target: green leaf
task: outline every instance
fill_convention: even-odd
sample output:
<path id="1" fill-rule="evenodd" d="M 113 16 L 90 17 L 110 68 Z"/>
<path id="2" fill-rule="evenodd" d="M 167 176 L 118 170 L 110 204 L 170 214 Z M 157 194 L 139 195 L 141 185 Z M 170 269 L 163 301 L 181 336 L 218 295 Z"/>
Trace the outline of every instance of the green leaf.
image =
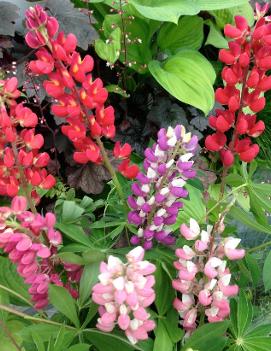
<path id="1" fill-rule="evenodd" d="M 261 207 L 269 212 L 271 212 L 271 202 L 269 197 L 267 193 L 266 195 L 266 192 L 261 190 L 256 186 L 255 188 L 254 184 L 251 184 L 250 189 L 250 191 L 254 196 L 257 200 Z"/>
<path id="2" fill-rule="evenodd" d="M 209 32 L 205 45 L 211 45 L 217 48 L 228 48 L 228 42 L 223 35 L 221 31 L 211 20 L 204 21 L 210 28 Z"/>
<path id="3" fill-rule="evenodd" d="M 134 350 L 145 351 L 138 345 L 133 345 L 129 342 L 127 338 L 111 332 L 110 334 L 94 329 L 85 329 L 83 332 L 87 339 L 100 351 L 111 351 L 115 350 L 124 351 L 130 351 Z"/>
<path id="4" fill-rule="evenodd" d="M 155 337 L 153 351 L 161 351 L 159 350 L 168 351 L 172 351 L 173 349 L 173 343 L 168 333 L 167 329 L 163 320 L 160 320 L 159 319 L 157 328 L 155 330 Z"/>
<path id="5" fill-rule="evenodd" d="M 190 185 L 186 184 L 186 189 L 188 190 L 189 194 L 189 199 L 183 199 L 184 205 L 183 210 L 179 211 L 179 213 L 177 219 L 176 224 L 172 226 L 173 230 L 174 230 L 178 229 L 181 224 L 184 223 L 188 223 L 191 217 L 192 218 L 193 218 L 200 223 L 204 220 L 205 220 L 206 214 L 206 209 L 205 205 L 203 201 L 203 192 L 200 190 Z"/>
<path id="6" fill-rule="evenodd" d="M 225 322 L 206 324 L 198 328 L 192 335 L 185 344 L 181 351 L 187 351 L 191 348 L 200 351 L 222 351 L 227 341 L 227 339 L 223 337 L 229 325 L 229 321 L 223 321 Z"/>
<path id="7" fill-rule="evenodd" d="M 62 287 L 53 285 L 49 285 L 49 299 L 50 301 L 58 311 L 65 315 L 75 326 L 79 328 L 80 327 L 80 323 L 78 318 L 76 306 L 75 301 L 66 289 Z"/>
<path id="8" fill-rule="evenodd" d="M 254 328 L 246 334 L 246 337 L 266 336 L 269 336 L 271 332 L 271 324 L 263 324 L 265 325 L 260 325 Z"/>
<path id="9" fill-rule="evenodd" d="M 185 48 L 198 50 L 201 47 L 203 39 L 203 18 L 196 16 L 183 16 L 179 21 L 177 26 L 171 23 L 164 23 L 161 28 L 158 35 L 157 42 L 159 47 L 163 50 L 169 50 L 173 53 L 175 53 L 179 50 Z"/>
<path id="10" fill-rule="evenodd" d="M 84 261 L 82 257 L 73 253 L 74 252 L 63 252 L 55 255 L 63 261 L 74 264 L 83 265 L 84 263 Z"/>
<path id="11" fill-rule="evenodd" d="M 43 342 L 39 334 L 35 332 L 32 332 L 32 337 L 35 345 L 37 349 L 37 351 L 45 351 L 45 347 Z"/>
<path id="12" fill-rule="evenodd" d="M 251 275 L 252 281 L 254 287 L 258 287 L 257 286 L 261 278 L 261 271 L 258 262 L 256 258 L 250 254 L 246 253 L 245 258 L 246 265 Z"/>
<path id="13" fill-rule="evenodd" d="M 108 62 L 112 64 L 116 62 L 120 55 L 121 47 L 121 28 L 117 28 L 113 31 L 112 31 L 109 37 L 105 43 L 102 39 L 97 39 L 95 42 L 95 50 L 99 57 Z"/>
<path id="14" fill-rule="evenodd" d="M 90 347 L 90 345 L 86 344 L 81 344 L 83 343 L 75 345 L 74 345 L 70 347 L 69 347 L 67 351 L 88 351 Z"/>
<path id="15" fill-rule="evenodd" d="M 206 114 L 211 110 L 214 104 L 214 96 L 213 85 L 215 78 L 215 73 L 213 67 L 205 57 L 196 51 L 190 50 L 183 50 L 166 60 L 166 62 L 162 64 L 156 60 L 149 62 L 149 69 L 154 78 L 158 81 L 161 86 L 177 99 L 200 109 Z"/>
<path id="16" fill-rule="evenodd" d="M 265 289 L 265 291 L 267 291 L 271 289 L 271 251 L 270 251 L 267 256 L 264 263 L 263 272 L 263 281 Z"/>
<path id="17" fill-rule="evenodd" d="M 171 281 L 168 275 L 163 268 L 161 264 L 157 264 L 157 267 L 155 273 L 155 291 L 156 295 L 155 304 L 157 308 L 159 315 L 161 316 L 165 315 L 168 310 L 172 307 L 172 303 L 175 295 L 171 283 Z"/>
<path id="18" fill-rule="evenodd" d="M 0 288 L 0 304 L 5 305 L 9 305 L 10 302 L 8 293 L 4 290 L 1 290 Z M 1 321 L 5 322 L 8 318 L 8 312 L 7 312 L 0 310 L 0 321 Z M 1 329 L 0 327 L 0 331 L 1 333 Z"/>
<path id="19" fill-rule="evenodd" d="M 194 15 L 198 13 L 202 10 L 206 11 L 210 10 L 214 10 L 223 8 L 227 8 L 242 4 L 247 3 L 247 0 L 228 0 L 222 3 L 221 0 L 129 0 L 129 3 L 133 5 L 140 14 L 148 18 L 159 21 L 166 21 L 176 23 L 181 15 Z"/>
<path id="20" fill-rule="evenodd" d="M 100 262 L 92 262 L 94 263 L 85 266 L 80 280 L 79 295 L 79 303 L 82 307 L 84 303 L 85 303 L 87 299 L 90 299 L 92 287 L 95 285 L 98 280 L 98 278 Z"/>
<path id="21" fill-rule="evenodd" d="M 92 246 L 87 236 L 81 227 L 77 225 L 73 224 L 56 223 L 55 227 L 62 232 L 66 236 L 74 241 L 84 245 L 90 247 Z"/>
<path id="22" fill-rule="evenodd" d="M 247 2 L 242 5 L 238 6 L 230 7 L 232 8 L 218 10 L 214 11 L 211 11 L 212 16 L 214 16 L 217 24 L 222 30 L 226 24 L 235 24 L 234 19 L 235 16 L 237 15 L 245 17 L 251 26 L 254 22 L 254 12 L 252 6 Z"/>
<path id="23" fill-rule="evenodd" d="M 127 98 L 131 95 L 127 94 L 128 93 L 117 85 L 115 84 L 110 84 L 105 87 L 109 93 L 115 93 Z"/>
<path id="24" fill-rule="evenodd" d="M 73 201 L 69 201 L 65 200 L 63 203 L 62 208 L 62 214 L 61 221 L 67 223 L 69 223 L 74 222 L 80 218 L 80 217 L 84 212 L 84 208 L 83 208 L 78 205 Z"/>
<path id="25" fill-rule="evenodd" d="M 238 337 L 242 337 L 248 329 L 251 323 L 253 315 L 252 305 L 250 301 L 248 299 L 246 295 L 242 290 L 239 294 L 237 308 L 237 329 L 238 333 L 237 335 Z"/>
<path id="26" fill-rule="evenodd" d="M 180 328 L 179 319 L 179 315 L 177 311 L 173 308 L 171 308 L 167 314 L 165 320 L 163 320 L 165 326 L 172 342 L 175 343 L 179 342 L 183 337 L 184 335 L 184 330 Z"/>
<path id="27" fill-rule="evenodd" d="M 269 234 L 271 234 L 271 230 L 270 226 L 265 226 L 255 221 L 255 220 L 252 215 L 242 209 L 235 206 L 233 206 L 230 211 L 229 214 L 235 219 L 241 222 L 251 228 L 257 230 L 255 231 L 260 231 Z"/>
<path id="28" fill-rule="evenodd" d="M 243 184 L 245 184 L 245 179 L 241 176 L 237 174 L 228 174 L 230 175 L 226 176 L 225 180 L 226 184 L 227 184 L 233 187 L 237 187 Z"/>
<path id="29" fill-rule="evenodd" d="M 245 338 L 244 342 L 245 350 L 250 351 L 270 351 L 271 339 L 270 337 L 263 337 L 257 336 L 259 337 L 255 337 Z"/>

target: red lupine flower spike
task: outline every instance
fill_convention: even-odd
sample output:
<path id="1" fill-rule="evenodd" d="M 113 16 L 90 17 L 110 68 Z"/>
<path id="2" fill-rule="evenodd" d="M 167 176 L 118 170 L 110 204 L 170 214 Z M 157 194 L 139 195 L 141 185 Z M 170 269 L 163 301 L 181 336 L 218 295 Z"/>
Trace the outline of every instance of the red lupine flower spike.
<path id="1" fill-rule="evenodd" d="M 122 147 L 121 144 L 118 140 L 115 144 L 113 151 L 114 156 L 117 158 L 123 159 L 128 158 L 131 154 L 132 150 L 131 146 L 127 143 L 125 143 Z"/>

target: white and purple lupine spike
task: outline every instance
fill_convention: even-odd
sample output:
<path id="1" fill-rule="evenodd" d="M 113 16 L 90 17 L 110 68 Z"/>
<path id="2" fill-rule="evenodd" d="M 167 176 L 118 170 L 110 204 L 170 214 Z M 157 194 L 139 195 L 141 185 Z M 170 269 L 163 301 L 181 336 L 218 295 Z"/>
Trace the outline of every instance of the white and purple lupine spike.
<path id="1" fill-rule="evenodd" d="M 188 179 L 195 177 L 196 173 L 192 168 L 194 162 L 190 160 L 194 155 L 198 144 L 198 140 L 196 136 L 191 136 L 191 133 L 186 133 L 185 128 L 181 125 L 177 125 L 174 129 L 170 126 L 167 130 L 163 128 L 158 133 L 158 140 L 152 147 L 145 150 L 144 171 L 139 173 L 137 177 L 137 182 L 132 184 L 132 189 L 133 195 L 128 197 L 128 203 L 131 209 L 128 215 L 128 221 L 138 227 L 138 233 L 131 238 L 132 244 L 137 245 L 141 243 L 145 249 L 151 249 L 153 244 L 153 240 L 169 245 L 174 244 L 175 239 L 169 226 L 175 223 L 177 218 L 178 212 L 183 205 L 180 199 L 187 197 L 188 192 L 184 187 Z"/>

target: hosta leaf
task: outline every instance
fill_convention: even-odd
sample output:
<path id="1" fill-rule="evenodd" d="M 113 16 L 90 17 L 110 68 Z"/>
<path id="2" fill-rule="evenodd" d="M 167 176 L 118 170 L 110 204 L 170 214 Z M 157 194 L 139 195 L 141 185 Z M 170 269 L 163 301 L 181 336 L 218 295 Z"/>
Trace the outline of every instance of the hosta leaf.
<path id="1" fill-rule="evenodd" d="M 208 11 L 209 10 L 215 10 L 223 8 L 229 8 L 238 5 L 242 4 L 247 3 L 247 0 L 228 0 L 224 2 L 220 0 L 130 0 L 129 3 L 133 5 L 140 14 L 148 18 L 153 19 L 159 21 L 165 21 L 177 23 L 180 16 L 183 15 L 194 15 L 198 13 L 202 10 Z"/>
<path id="2" fill-rule="evenodd" d="M 166 60 L 166 62 L 162 64 L 158 61 L 154 60 L 149 63 L 149 70 L 154 77 L 162 86 L 165 89 L 178 100 L 196 107 L 200 109 L 206 114 L 211 110 L 214 104 L 214 96 L 213 85 L 215 78 L 215 73 L 212 66 L 201 54 L 196 51 L 190 50 L 183 50 Z"/>
<path id="3" fill-rule="evenodd" d="M 209 32 L 205 45 L 211 45 L 217 48 L 228 48 L 228 42 L 223 35 L 221 31 L 211 20 L 207 20 L 205 23 L 208 25 L 210 29 Z"/>
<path id="4" fill-rule="evenodd" d="M 183 48 L 194 49 L 198 50 L 201 46 L 203 39 L 203 18 L 196 16 L 183 16 L 179 21 L 177 26 L 171 23 L 167 23 L 163 24 L 159 32 L 157 40 L 159 47 L 163 50 L 167 49 L 174 53 Z"/>

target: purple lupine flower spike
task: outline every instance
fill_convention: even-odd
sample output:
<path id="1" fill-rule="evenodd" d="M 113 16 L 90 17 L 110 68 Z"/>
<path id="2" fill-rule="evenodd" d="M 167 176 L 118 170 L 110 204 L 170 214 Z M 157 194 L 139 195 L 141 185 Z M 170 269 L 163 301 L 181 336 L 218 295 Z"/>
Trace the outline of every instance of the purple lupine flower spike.
<path id="1" fill-rule="evenodd" d="M 175 239 L 169 226 L 176 222 L 179 209 L 184 206 L 180 199 L 188 196 L 188 192 L 184 187 L 188 179 L 195 177 L 196 173 L 192 168 L 194 162 L 190 160 L 194 155 L 196 150 L 198 141 L 196 136 L 191 136 L 191 133 L 186 133 L 185 129 L 182 125 L 178 125 L 174 129 L 170 126 L 167 130 L 163 128 L 158 132 L 158 140 L 152 147 L 145 150 L 144 171 L 139 173 L 137 177 L 137 182 L 132 185 L 132 194 L 128 199 L 128 204 L 132 210 L 128 216 L 128 221 L 138 227 L 138 233 L 131 238 L 131 243 L 135 245 L 141 243 L 145 249 L 151 249 L 153 245 L 153 241 L 157 241 L 169 246 L 175 243 Z"/>

